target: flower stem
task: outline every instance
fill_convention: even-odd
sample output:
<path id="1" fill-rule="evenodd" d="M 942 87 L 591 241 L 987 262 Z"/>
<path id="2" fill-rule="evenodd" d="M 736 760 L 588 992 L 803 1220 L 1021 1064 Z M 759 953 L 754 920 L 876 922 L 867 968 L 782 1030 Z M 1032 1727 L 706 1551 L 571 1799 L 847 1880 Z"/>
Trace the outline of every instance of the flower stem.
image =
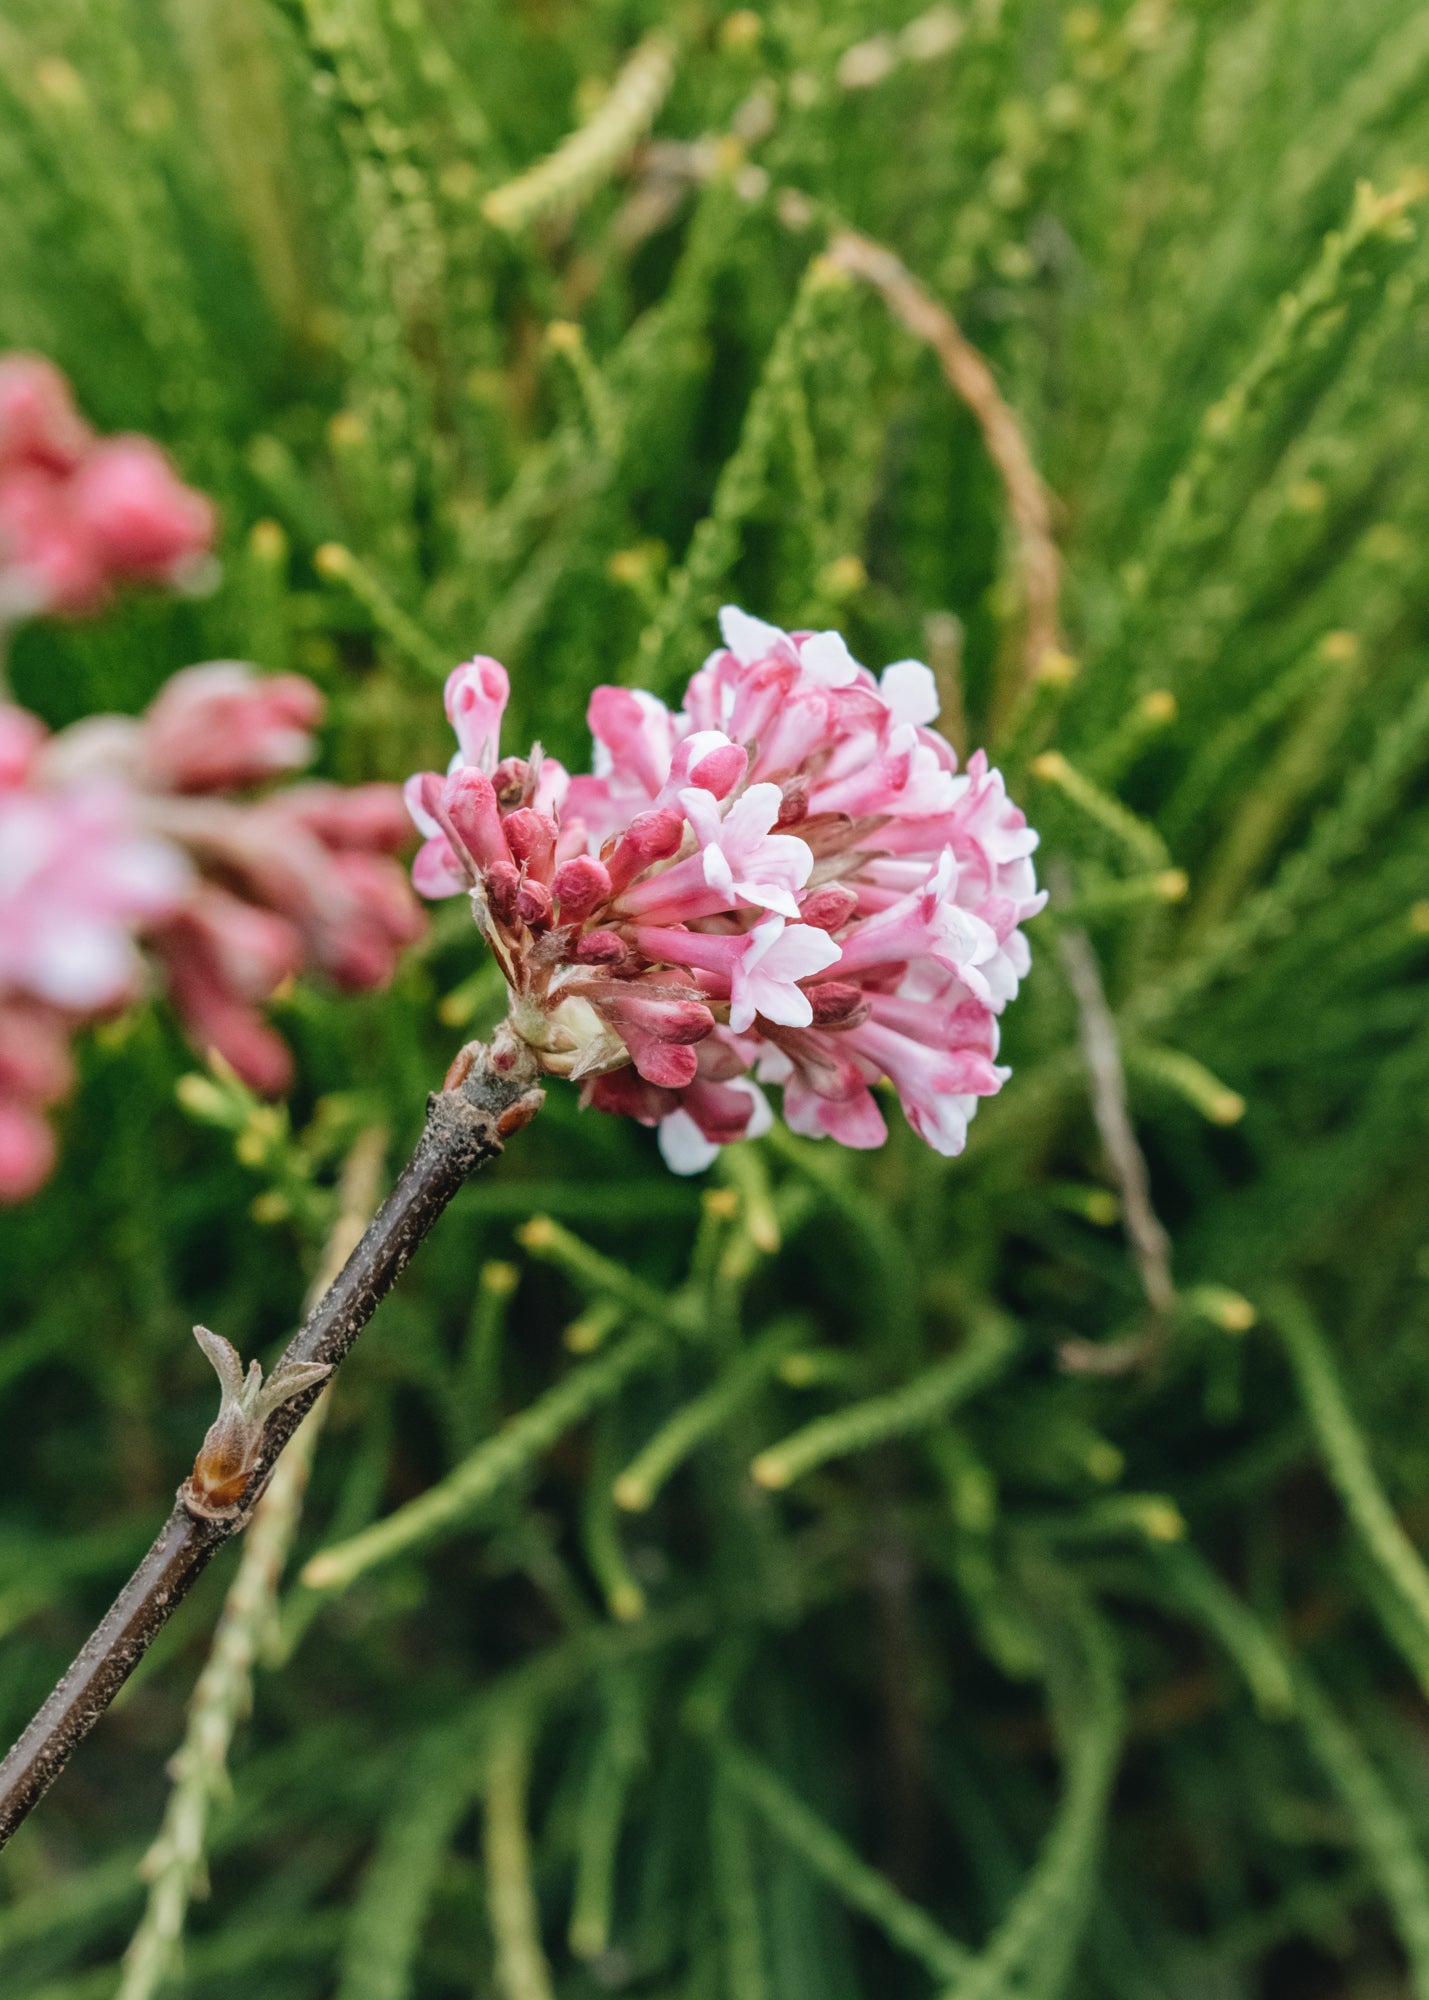
<path id="1" fill-rule="evenodd" d="M 339 1364 L 453 1196 L 472 1173 L 502 1152 L 504 1139 L 535 1115 L 542 1101 L 531 1058 L 518 1047 L 471 1044 L 454 1067 L 455 1082 L 429 1097 L 425 1128 L 396 1186 L 338 1275 L 290 1342 L 279 1365 L 305 1363 Z M 65 1766 L 71 1754 L 99 1719 L 219 1548 L 245 1527 L 281 1452 L 321 1392 L 317 1383 L 272 1413 L 247 1488 L 234 1507 L 221 1516 L 197 1518 L 180 1497 L 151 1548 L 40 1711 L 0 1766 L 0 1847 L 5 1844 Z"/>

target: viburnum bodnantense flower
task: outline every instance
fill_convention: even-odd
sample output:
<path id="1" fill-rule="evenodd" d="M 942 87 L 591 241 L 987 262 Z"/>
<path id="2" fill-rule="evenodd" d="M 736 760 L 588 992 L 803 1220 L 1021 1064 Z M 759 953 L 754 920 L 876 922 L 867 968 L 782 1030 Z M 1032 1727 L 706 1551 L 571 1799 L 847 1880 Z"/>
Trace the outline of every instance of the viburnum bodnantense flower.
<path id="1" fill-rule="evenodd" d="M 139 435 L 98 438 L 76 410 L 67 381 L 55 366 L 38 355 L 0 355 L 0 627 L 43 614 L 87 615 L 101 608 L 118 584 L 130 582 L 186 587 L 200 578 L 214 541 L 215 513 L 207 497 L 184 484 L 158 445 Z"/>
<path id="2" fill-rule="evenodd" d="M 260 676 L 241 663 L 220 662 L 187 669 L 171 677 L 143 717 L 95 716 L 52 736 L 24 709 L 0 706 L 0 1202 L 28 1196 L 50 1172 L 54 1147 L 44 1113 L 70 1085 L 69 1041 L 78 1025 L 132 1001 L 150 982 L 165 991 L 198 1051 L 216 1050 L 254 1089 L 275 1094 L 291 1080 L 291 1056 L 259 1010 L 287 978 L 316 969 L 348 991 L 385 985 L 402 950 L 425 925 L 395 852 L 411 838 L 400 794 L 394 786 L 299 783 L 256 794 L 253 789 L 308 763 L 323 705 L 319 691 L 298 675 Z"/>
<path id="3" fill-rule="evenodd" d="M 677 1172 L 701 1171 L 723 1144 L 767 1130 L 773 1114 L 760 1086 L 781 1086 L 785 1119 L 796 1132 L 869 1149 L 887 1136 L 874 1085 L 891 1082 L 914 1129 L 941 1154 L 960 1152 L 979 1098 L 996 1092 L 1010 1072 L 998 1065 L 998 1018 L 1030 964 L 1021 924 L 1043 906 L 1030 858 L 1038 840 L 981 751 L 960 771 L 952 747 L 930 727 L 939 710 L 933 675 L 920 661 L 896 661 L 876 680 L 835 632 L 789 634 L 729 606 L 719 616 L 724 643 L 693 676 L 678 712 L 643 691 L 601 686 L 590 699 L 594 774 L 573 777 L 536 747 L 527 758 L 499 756 L 499 730 L 510 684 L 498 661 L 478 657 L 449 676 L 445 703 L 460 746 L 448 772 L 409 779 L 407 803 L 426 840 L 413 870 L 418 889 L 433 898 L 465 891 L 510 988 L 509 1026 L 549 1072 L 581 1081 L 586 1104 L 658 1127 L 662 1154 Z"/>

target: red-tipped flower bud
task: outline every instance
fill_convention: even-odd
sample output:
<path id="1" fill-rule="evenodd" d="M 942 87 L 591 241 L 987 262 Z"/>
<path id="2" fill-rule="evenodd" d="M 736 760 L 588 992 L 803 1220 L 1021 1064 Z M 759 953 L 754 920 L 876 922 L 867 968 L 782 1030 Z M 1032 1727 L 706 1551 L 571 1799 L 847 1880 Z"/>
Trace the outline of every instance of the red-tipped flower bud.
<path id="1" fill-rule="evenodd" d="M 83 457 L 91 442 L 91 432 L 76 410 L 67 380 L 53 364 L 37 355 L 13 354 L 0 358 L 0 463 L 28 462 L 58 473 L 70 472 Z"/>
<path id="2" fill-rule="evenodd" d="M 469 854 L 480 872 L 485 874 L 498 865 L 509 866 L 511 860 L 491 780 L 474 767 L 464 766 L 452 773 L 442 786 L 439 801 L 429 807 L 450 839 Z"/>
<path id="3" fill-rule="evenodd" d="M 800 906 L 799 915 L 802 922 L 831 933 L 840 929 L 851 919 L 857 907 L 858 898 L 853 890 L 841 883 L 829 883 L 808 895 Z"/>
<path id="4" fill-rule="evenodd" d="M 611 895 L 611 883 L 608 871 L 600 862 L 589 856 L 577 856 L 563 863 L 556 869 L 552 884 L 553 894 L 559 907 L 560 921 L 564 924 L 578 924 L 585 921 Z"/>
<path id="5" fill-rule="evenodd" d="M 610 878 L 612 894 L 617 895 L 648 867 L 675 854 L 684 840 L 685 822 L 683 814 L 673 808 L 655 808 L 637 815 L 609 853 L 603 857 Z"/>
<path id="6" fill-rule="evenodd" d="M 576 960 L 583 964 L 608 966 L 617 964 L 627 956 L 627 945 L 617 932 L 610 930 L 596 930 L 577 940 L 575 951 Z"/>
<path id="7" fill-rule="evenodd" d="M 854 984 L 830 981 L 806 988 L 813 1012 L 813 1027 L 828 1029 L 848 1029 L 861 1025 L 869 1016 L 870 1008 L 862 990 Z"/>
<path id="8" fill-rule="evenodd" d="M 505 812 L 520 806 L 526 801 L 530 776 L 530 765 L 527 759 L 515 756 L 500 760 L 492 774 L 493 783 L 499 803 Z"/>
<path id="9" fill-rule="evenodd" d="M 549 815 L 531 808 L 520 808 L 505 815 L 502 824 L 507 844 L 514 859 L 525 866 L 528 876 L 548 885 L 552 878 L 557 837 L 556 825 Z"/>
<path id="10" fill-rule="evenodd" d="M 552 920 L 552 898 L 550 889 L 543 883 L 533 879 L 528 879 L 521 884 L 516 900 L 516 914 L 532 931 L 541 931 L 549 928 Z"/>
<path id="11" fill-rule="evenodd" d="M 495 863 L 485 871 L 484 882 L 488 906 L 496 920 L 506 926 L 514 925 L 518 916 L 518 898 L 522 885 L 519 872 L 509 860 Z"/>
<path id="12" fill-rule="evenodd" d="M 74 475 L 72 493 L 74 515 L 114 570 L 135 577 L 162 579 L 211 549 L 216 527 L 214 508 L 205 496 L 184 484 L 161 449 L 147 438 L 134 436 L 105 439 L 92 450 Z"/>

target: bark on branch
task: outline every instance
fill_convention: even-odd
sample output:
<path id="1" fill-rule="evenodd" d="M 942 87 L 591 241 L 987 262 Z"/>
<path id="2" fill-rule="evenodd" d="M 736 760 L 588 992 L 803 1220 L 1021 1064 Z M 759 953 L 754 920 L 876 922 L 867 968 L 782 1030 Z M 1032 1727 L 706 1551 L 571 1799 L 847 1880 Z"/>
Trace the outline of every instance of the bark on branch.
<path id="1" fill-rule="evenodd" d="M 502 1152 L 504 1140 L 533 1117 L 543 1101 L 533 1060 L 521 1044 L 499 1040 L 490 1048 L 474 1043 L 460 1053 L 441 1091 L 431 1094 L 423 1132 L 390 1197 L 377 1213 L 338 1276 L 304 1320 L 277 1367 L 316 1363 L 332 1370 L 339 1364 L 453 1196 L 471 1174 Z M 187 1480 L 162 1531 L 105 1617 L 0 1767 L 0 1848 L 60 1774 L 73 1751 L 97 1722 L 218 1549 L 245 1527 L 282 1451 L 325 1385 L 318 1381 L 271 1413 L 247 1485 L 229 1509 L 193 1511 Z"/>

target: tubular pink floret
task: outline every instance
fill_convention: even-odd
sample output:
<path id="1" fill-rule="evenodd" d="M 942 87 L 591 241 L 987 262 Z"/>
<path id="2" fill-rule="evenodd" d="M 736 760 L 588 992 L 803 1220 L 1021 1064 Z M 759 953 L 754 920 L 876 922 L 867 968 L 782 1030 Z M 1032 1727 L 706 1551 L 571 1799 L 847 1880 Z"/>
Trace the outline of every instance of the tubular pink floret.
<path id="1" fill-rule="evenodd" d="M 314 752 L 313 732 L 321 722 L 326 704 L 319 690 L 302 677 L 290 674 L 261 677 L 244 663 L 221 661 L 181 670 L 167 682 L 145 715 L 143 749 L 149 779 L 157 790 L 194 793 L 245 788 L 308 764 Z"/>
<path id="2" fill-rule="evenodd" d="M 491 779 L 477 769 L 465 766 L 452 774 L 442 785 L 428 788 L 423 803 L 441 825 L 460 859 L 469 859 L 479 874 L 499 864 L 509 865 L 511 856 Z"/>
<path id="3" fill-rule="evenodd" d="M 206 497 L 182 483 L 161 448 L 146 438 L 133 436 L 102 440 L 80 464 L 73 477 L 72 507 L 75 521 L 113 575 L 126 579 L 171 582 L 211 547 L 216 525 L 213 507 Z"/>
<path id="4" fill-rule="evenodd" d="M 538 752 L 499 763 L 489 729 L 463 731 L 456 773 L 408 787 L 412 812 L 427 839 L 415 869 L 423 893 L 448 894 L 466 884 L 512 990 L 511 1026 L 550 1071 L 582 1080 L 583 1103 L 657 1127 L 666 1161 L 684 1173 L 706 1167 L 720 1145 L 763 1131 L 772 1115 L 760 1083 L 782 1089 L 787 1122 L 798 1132 L 864 1149 L 882 1143 L 886 1127 L 873 1090 L 891 1084 L 914 1128 L 939 1152 L 958 1152 L 979 1098 L 1001 1088 L 996 1021 L 1031 962 L 1021 926 L 1042 907 L 1030 858 L 1038 840 L 979 751 L 961 772 L 951 746 L 935 732 L 937 685 L 922 662 L 897 660 L 876 680 L 837 633 L 787 633 L 730 607 L 720 614 L 724 643 L 694 675 L 678 712 L 640 690 L 598 687 L 587 712 L 595 745 L 594 772 L 545 786 Z M 449 788 L 475 766 L 498 773 L 477 841 L 452 838 Z"/>
<path id="5" fill-rule="evenodd" d="M 189 584 L 201 573 L 215 538 L 216 514 L 207 497 L 185 485 L 162 450 L 149 439 L 132 435 L 98 440 L 78 414 L 65 378 L 48 362 L 32 355 L 0 355 L 0 626 L 38 615 L 85 616 L 101 608 L 119 583 Z"/>

